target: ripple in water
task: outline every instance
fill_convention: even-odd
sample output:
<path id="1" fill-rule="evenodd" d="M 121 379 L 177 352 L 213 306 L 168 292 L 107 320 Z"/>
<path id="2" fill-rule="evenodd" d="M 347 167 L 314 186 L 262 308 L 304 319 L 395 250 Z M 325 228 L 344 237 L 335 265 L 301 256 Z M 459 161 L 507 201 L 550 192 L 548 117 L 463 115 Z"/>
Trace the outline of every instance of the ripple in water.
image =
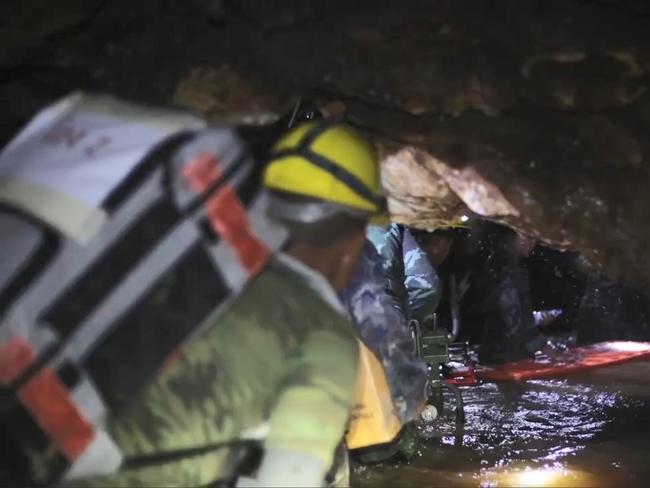
<path id="1" fill-rule="evenodd" d="M 423 446 L 418 457 L 407 465 L 372 467 L 357 475 L 358 485 L 399 484 L 438 486 L 559 486 L 612 485 L 620 484 L 621 478 L 612 478 L 613 474 L 628 473 L 635 470 L 643 476 L 647 455 L 646 437 L 650 424 L 650 403 L 646 400 L 630 399 L 618 392 L 599 388 L 595 385 L 577 384 L 568 380 L 537 380 L 519 384 L 488 384 L 463 388 L 466 422 L 461 432 L 455 429 L 453 412 L 448 412 L 435 424 L 421 428 Z M 453 405 L 453 397 L 445 398 L 447 405 Z M 634 444 L 645 449 L 634 449 Z M 630 478 L 638 481 L 646 478 Z"/>

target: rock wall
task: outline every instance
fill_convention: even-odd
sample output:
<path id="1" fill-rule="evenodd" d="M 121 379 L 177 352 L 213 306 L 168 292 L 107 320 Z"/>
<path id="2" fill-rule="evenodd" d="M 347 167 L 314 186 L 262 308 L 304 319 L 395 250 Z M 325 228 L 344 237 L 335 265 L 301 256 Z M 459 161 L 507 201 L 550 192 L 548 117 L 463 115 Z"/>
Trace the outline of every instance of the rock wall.
<path id="1" fill-rule="evenodd" d="M 153 103 L 174 103 L 203 112 L 213 120 L 231 123 L 267 123 L 286 110 L 298 95 L 311 95 L 330 111 L 343 113 L 378 141 L 384 155 L 384 178 L 395 219 L 422 227 L 437 225 L 469 209 L 553 245 L 582 251 L 589 262 L 615 278 L 648 282 L 650 266 L 643 253 L 650 245 L 650 194 L 648 129 L 650 125 L 650 95 L 647 90 L 650 65 L 650 3 L 630 0 L 412 0 L 398 3 L 379 0 L 263 0 L 190 0 L 182 2 L 167 0 L 58 0 L 5 0 L 0 5 L 0 135 L 3 142 L 39 107 L 78 87 L 106 91 Z"/>

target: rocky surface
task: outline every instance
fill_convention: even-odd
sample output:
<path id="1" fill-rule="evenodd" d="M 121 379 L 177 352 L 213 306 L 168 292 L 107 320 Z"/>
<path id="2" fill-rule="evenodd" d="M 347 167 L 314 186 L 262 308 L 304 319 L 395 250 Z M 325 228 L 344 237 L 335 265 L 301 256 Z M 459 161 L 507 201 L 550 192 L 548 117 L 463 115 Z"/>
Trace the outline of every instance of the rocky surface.
<path id="1" fill-rule="evenodd" d="M 183 3 L 169 0 L 62 0 L 58 2 L 4 0 L 0 9 L 0 139 L 5 141 L 37 108 L 76 88 L 103 90 L 150 103 L 175 103 L 203 112 L 216 122 L 267 123 L 286 111 L 297 95 L 311 95 L 333 112 L 342 112 L 377 140 L 384 156 L 384 180 L 395 219 L 423 227 L 435 226 L 469 210 L 505 223 L 525 234 L 562 248 L 581 250 L 590 263 L 614 277 L 634 281 L 649 281 L 650 265 L 643 254 L 650 244 L 650 193 L 648 129 L 650 125 L 650 94 L 647 89 L 650 64 L 650 6 L 641 0 L 414 0 L 398 3 L 379 0 L 308 0 L 189 0 Z"/>

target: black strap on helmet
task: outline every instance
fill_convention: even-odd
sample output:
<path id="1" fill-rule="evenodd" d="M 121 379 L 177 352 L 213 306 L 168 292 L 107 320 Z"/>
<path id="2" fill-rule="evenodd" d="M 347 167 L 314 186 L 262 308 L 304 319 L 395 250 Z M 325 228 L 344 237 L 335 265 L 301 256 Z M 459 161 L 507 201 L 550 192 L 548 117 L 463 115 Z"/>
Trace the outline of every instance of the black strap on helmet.
<path id="1" fill-rule="evenodd" d="M 379 195 L 375 195 L 366 184 L 361 181 L 358 177 L 346 169 L 336 164 L 328 158 L 317 153 L 312 150 L 311 146 L 316 139 L 327 130 L 341 121 L 337 119 L 331 119 L 318 124 L 311 128 L 305 135 L 298 146 L 294 149 L 281 150 L 272 155 L 271 161 L 289 156 L 296 155 L 303 157 L 315 166 L 329 173 L 346 185 L 361 197 L 377 206 L 382 210 L 385 206 L 385 201 L 383 197 Z"/>

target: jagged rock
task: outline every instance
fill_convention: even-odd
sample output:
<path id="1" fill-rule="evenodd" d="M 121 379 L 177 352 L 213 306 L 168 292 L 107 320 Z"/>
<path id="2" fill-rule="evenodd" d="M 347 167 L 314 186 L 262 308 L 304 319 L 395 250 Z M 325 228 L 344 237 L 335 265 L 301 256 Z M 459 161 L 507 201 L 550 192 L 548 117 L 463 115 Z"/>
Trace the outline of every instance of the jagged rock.
<path id="1" fill-rule="evenodd" d="M 190 109 L 200 113 L 213 123 L 226 123 L 237 124 L 262 125 L 274 122 L 277 118 L 279 110 L 279 103 L 271 97 L 262 95 L 255 91 L 251 85 L 236 72 L 224 65 L 216 69 L 210 67 L 193 69 L 188 77 L 182 79 L 177 86 L 172 100 L 176 105 Z"/>
<path id="2" fill-rule="evenodd" d="M 467 208 L 462 201 L 446 182 L 436 171 L 438 167 L 435 159 L 425 152 L 411 146 L 406 146 L 394 152 L 384 150 L 382 156 L 382 183 L 388 195 L 388 209 L 393 221 L 404 223 L 417 227 L 430 229 L 447 225 L 462 215 L 468 213 Z"/>
<path id="3" fill-rule="evenodd" d="M 588 260 L 618 280 L 649 281 L 650 266 L 643 257 L 650 244 L 650 225 L 646 217 L 650 196 L 649 158 L 650 96 L 647 89 L 650 70 L 650 7 L 640 0 L 483 0 L 412 0 L 399 4 L 382 0 L 272 1 L 196 0 L 185 2 L 138 0 L 39 2 L 32 0 L 5 0 L 0 6 L 0 69 L 0 140 L 5 140 L 41 106 L 76 88 L 103 90 L 151 103 L 174 102 L 206 114 L 211 120 L 238 123 L 264 123 L 280 115 L 297 95 L 312 95 L 334 112 L 346 111 L 349 118 L 385 147 L 384 178 L 395 219 L 427 227 L 469 210 L 510 225 L 522 233 L 553 245 L 582 251 Z"/>
<path id="4" fill-rule="evenodd" d="M 559 248 L 580 250 L 590 264 L 616 278 L 644 282 L 650 274 L 650 266 L 638 258 L 650 243 L 650 237 L 644 215 L 650 204 L 650 180 L 647 166 L 642 164 L 638 145 L 614 144 L 620 128 L 603 125 L 598 129 L 613 140 L 601 160 L 594 157 L 601 141 L 591 136 L 582 141 L 580 134 L 586 130 L 578 119 L 571 124 L 552 127 L 519 119 L 500 118 L 497 122 L 478 118 L 473 121 L 466 120 L 431 123 L 428 135 L 422 138 L 422 121 L 417 125 L 421 148 L 426 148 L 427 154 L 417 149 L 418 158 L 401 158 L 401 163 L 410 169 L 398 173 L 399 188 L 390 184 L 386 187 L 399 204 L 413 207 L 408 193 L 417 193 L 420 201 L 426 201 L 429 194 L 435 201 L 445 196 L 442 181 L 475 213 L 509 225 L 523 234 Z M 439 206 L 431 204 L 429 208 L 439 210 L 438 214 L 426 213 L 415 207 L 415 213 L 394 212 L 397 220 L 419 227 L 429 227 L 441 218 L 448 217 Z M 404 121 L 387 118 L 379 122 L 385 130 L 392 127 L 397 133 L 406 133 L 412 129 Z M 539 148 L 533 160 L 528 157 L 530 148 Z M 416 149 L 401 149 L 400 154 L 412 154 Z M 396 167 L 395 162 L 385 161 L 384 168 Z M 587 118 L 586 127 L 599 123 Z M 423 215 L 431 215 L 429 222 L 423 222 Z M 392 208 L 401 208 L 397 203 Z"/>

